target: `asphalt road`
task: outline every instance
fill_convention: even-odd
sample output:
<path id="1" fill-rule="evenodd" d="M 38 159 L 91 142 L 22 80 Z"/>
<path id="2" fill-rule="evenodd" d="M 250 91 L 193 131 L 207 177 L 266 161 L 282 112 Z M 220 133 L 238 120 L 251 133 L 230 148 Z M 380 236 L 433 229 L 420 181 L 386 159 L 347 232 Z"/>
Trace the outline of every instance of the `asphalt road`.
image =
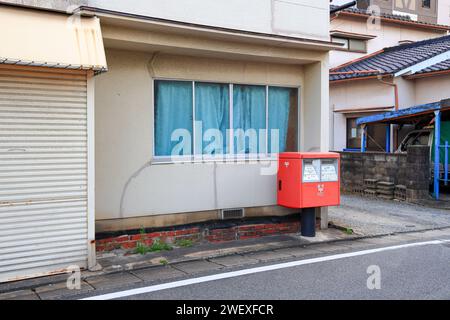
<path id="1" fill-rule="evenodd" d="M 405 247 L 360 255 L 356 252 L 366 249 L 354 250 L 344 256 L 329 261 L 327 257 L 334 254 L 321 254 L 312 258 L 320 258 L 312 264 L 310 256 L 306 259 L 293 259 L 287 262 L 301 264 L 307 260 L 306 264 L 280 268 L 280 269 L 255 273 L 250 273 L 256 268 L 269 265 L 281 265 L 276 263 L 267 264 L 255 264 L 242 269 L 237 269 L 251 274 L 230 277 L 230 278 L 214 280 L 217 275 L 224 274 L 224 270 L 205 274 L 211 276 L 210 281 L 195 283 L 203 274 L 185 278 L 186 285 L 168 289 L 164 288 L 175 284 L 172 282 L 167 282 L 157 287 L 153 286 L 147 287 L 154 291 L 141 294 L 131 294 L 116 290 L 108 293 L 118 294 L 117 299 L 160 299 L 167 300 L 174 299 L 178 300 L 189 299 L 229 299 L 250 300 L 273 299 L 450 299 L 450 241 L 409 247 Z M 369 276 L 371 286 L 376 286 L 379 278 L 380 289 L 369 289 L 367 284 Z M 141 286 L 129 286 L 126 290 L 138 288 Z M 448 236 L 445 240 L 450 240 Z"/>

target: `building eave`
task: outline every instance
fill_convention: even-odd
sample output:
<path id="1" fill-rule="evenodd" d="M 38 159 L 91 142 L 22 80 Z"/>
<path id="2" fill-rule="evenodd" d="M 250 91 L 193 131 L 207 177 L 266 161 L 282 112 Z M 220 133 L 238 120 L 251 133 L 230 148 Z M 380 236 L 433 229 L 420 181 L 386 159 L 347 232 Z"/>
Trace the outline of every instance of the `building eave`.
<path id="1" fill-rule="evenodd" d="M 264 44 L 282 47 L 304 48 L 309 50 L 322 51 L 324 52 L 341 48 L 343 44 L 339 44 L 329 41 L 288 36 L 255 32 L 219 27 L 203 25 L 171 20 L 140 15 L 117 11 L 109 10 L 86 6 L 81 6 L 77 12 L 84 16 L 97 16 L 102 20 L 120 22 L 122 26 L 133 27 L 138 27 L 138 24 L 145 23 L 147 27 L 164 28 L 167 32 L 188 31 L 194 34 L 203 35 L 216 35 L 224 38 L 257 42 Z"/>

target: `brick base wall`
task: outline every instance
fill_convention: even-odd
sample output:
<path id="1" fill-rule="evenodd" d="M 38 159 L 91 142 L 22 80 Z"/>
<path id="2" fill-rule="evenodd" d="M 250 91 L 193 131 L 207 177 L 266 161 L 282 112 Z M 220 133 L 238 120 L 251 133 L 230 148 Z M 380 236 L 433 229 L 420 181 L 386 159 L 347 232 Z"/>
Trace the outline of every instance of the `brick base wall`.
<path id="1" fill-rule="evenodd" d="M 285 234 L 294 234 L 300 232 L 300 217 L 298 214 L 295 219 L 288 219 L 285 221 L 254 223 L 247 223 L 243 222 L 226 225 L 219 225 L 213 224 L 209 225 L 178 227 L 176 229 L 152 231 L 141 234 L 137 229 L 125 234 L 106 237 L 100 235 L 96 241 L 96 247 L 97 251 L 110 251 L 116 249 L 134 249 L 138 242 L 142 242 L 150 246 L 156 238 L 168 243 L 175 243 L 180 240 L 187 239 L 196 242 L 206 241 L 214 243 L 237 240 L 243 240 L 257 238 L 265 236 Z M 320 220 L 316 220 L 316 228 L 320 229 Z"/>

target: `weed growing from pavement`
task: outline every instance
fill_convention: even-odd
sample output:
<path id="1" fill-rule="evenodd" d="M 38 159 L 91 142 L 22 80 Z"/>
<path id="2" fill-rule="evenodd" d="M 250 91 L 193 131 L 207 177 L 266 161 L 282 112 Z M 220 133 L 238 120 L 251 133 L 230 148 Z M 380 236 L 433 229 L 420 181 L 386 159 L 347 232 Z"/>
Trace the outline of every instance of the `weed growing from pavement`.
<path id="1" fill-rule="evenodd" d="M 162 259 L 158 262 L 161 262 L 159 263 L 165 266 L 168 265 L 168 261 L 166 259 Z"/>
<path id="2" fill-rule="evenodd" d="M 145 230 L 143 227 L 140 229 L 141 239 L 143 241 L 137 241 L 136 248 L 134 252 L 143 255 L 149 252 L 157 252 L 166 250 L 167 251 L 174 249 L 171 245 L 165 242 L 160 239 L 154 239 L 151 245 L 147 245 L 144 241 L 145 237 Z"/>
<path id="3" fill-rule="evenodd" d="M 189 239 L 181 239 L 177 241 L 176 242 L 175 244 L 180 247 L 189 247 L 193 246 L 193 241 Z"/>

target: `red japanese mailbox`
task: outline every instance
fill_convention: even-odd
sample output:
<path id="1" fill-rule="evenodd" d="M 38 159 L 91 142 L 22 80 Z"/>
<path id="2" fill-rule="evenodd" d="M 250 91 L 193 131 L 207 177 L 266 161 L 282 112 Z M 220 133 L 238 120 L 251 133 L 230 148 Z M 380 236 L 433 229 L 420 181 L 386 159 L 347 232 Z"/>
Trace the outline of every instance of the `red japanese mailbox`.
<path id="1" fill-rule="evenodd" d="M 322 153 L 296 152 L 287 152 L 279 154 L 278 171 L 277 201 L 280 206 L 303 209 L 301 215 L 301 234 L 305 236 L 315 237 L 315 208 L 320 207 L 340 205 L 340 166 L 339 161 L 340 155 L 337 153 L 326 152 Z"/>
<path id="2" fill-rule="evenodd" d="M 318 153 L 287 152 L 279 154 L 278 171 L 278 204 L 282 206 L 293 208 L 309 208 L 340 205 L 340 199 L 339 154 L 330 152 Z"/>

